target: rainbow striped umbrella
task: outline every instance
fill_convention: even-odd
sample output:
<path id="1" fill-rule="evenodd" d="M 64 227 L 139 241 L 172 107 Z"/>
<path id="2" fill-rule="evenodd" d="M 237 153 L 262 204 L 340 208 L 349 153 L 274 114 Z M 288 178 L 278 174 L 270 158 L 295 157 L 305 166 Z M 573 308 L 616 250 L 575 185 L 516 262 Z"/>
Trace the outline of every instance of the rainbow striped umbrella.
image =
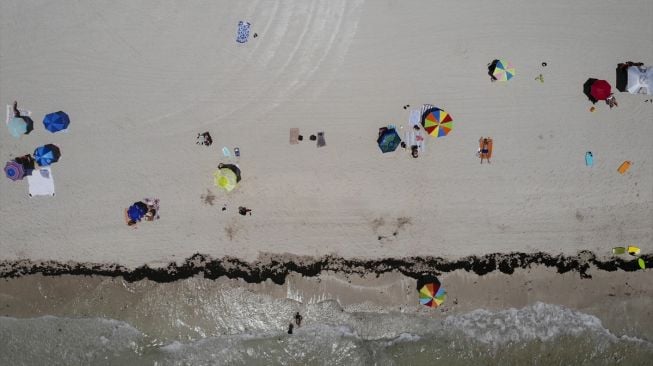
<path id="1" fill-rule="evenodd" d="M 430 307 L 435 308 L 442 304 L 446 297 L 446 292 L 437 279 L 433 277 L 421 286 L 419 290 L 419 300 L 421 304 Z"/>
<path id="2" fill-rule="evenodd" d="M 516 73 L 514 66 L 510 62 L 503 60 L 494 60 L 491 64 L 491 71 L 492 75 L 496 80 L 501 81 L 507 81 L 514 77 Z"/>
<path id="3" fill-rule="evenodd" d="M 433 108 L 428 109 L 423 113 L 422 120 L 422 125 L 429 135 L 437 137 L 447 136 L 453 129 L 453 120 L 450 114 L 443 110 L 434 106 Z"/>

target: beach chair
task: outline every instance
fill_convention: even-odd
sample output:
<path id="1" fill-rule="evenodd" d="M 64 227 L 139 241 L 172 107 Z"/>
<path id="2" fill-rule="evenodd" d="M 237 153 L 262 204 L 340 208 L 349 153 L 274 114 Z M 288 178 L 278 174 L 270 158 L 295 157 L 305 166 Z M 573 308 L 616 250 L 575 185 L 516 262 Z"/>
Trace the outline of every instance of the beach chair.
<path id="1" fill-rule="evenodd" d="M 40 196 L 55 196 L 55 190 L 54 183 L 50 167 L 43 167 L 33 171 L 33 173 L 27 177 L 29 189 L 29 197 Z"/>
<path id="2" fill-rule="evenodd" d="M 318 132 L 317 137 L 317 148 L 326 146 L 325 138 L 324 136 L 324 132 Z"/>
<path id="3" fill-rule="evenodd" d="M 290 144 L 298 144 L 299 142 L 299 129 L 297 128 L 291 128 L 290 131 L 290 140 L 289 138 Z"/>

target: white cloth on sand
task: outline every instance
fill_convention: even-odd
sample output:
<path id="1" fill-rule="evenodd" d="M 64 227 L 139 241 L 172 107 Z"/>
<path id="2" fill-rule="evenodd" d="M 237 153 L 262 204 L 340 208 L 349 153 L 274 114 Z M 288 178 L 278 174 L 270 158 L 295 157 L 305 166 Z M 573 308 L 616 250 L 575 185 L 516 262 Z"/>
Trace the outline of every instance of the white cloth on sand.
<path id="1" fill-rule="evenodd" d="M 11 105 L 7 105 L 6 108 L 6 124 L 10 124 L 9 123 L 14 117 L 14 113 L 13 106 Z M 24 109 L 19 108 L 18 110 L 19 110 L 21 116 L 31 116 L 31 111 Z"/>
<path id="2" fill-rule="evenodd" d="M 414 146 L 418 146 L 418 149 L 425 153 L 425 139 L 423 135 L 421 130 L 416 131 L 412 127 L 407 131 L 405 131 L 405 141 L 408 148 Z"/>
<path id="3" fill-rule="evenodd" d="M 418 109 L 414 109 L 410 111 L 409 122 L 409 126 L 412 127 L 416 125 L 421 125 L 421 111 Z"/>
<path id="4" fill-rule="evenodd" d="M 55 194 L 54 180 L 53 179 L 50 167 L 43 167 L 34 170 L 31 175 L 27 176 L 29 191 L 29 196 L 54 196 Z"/>

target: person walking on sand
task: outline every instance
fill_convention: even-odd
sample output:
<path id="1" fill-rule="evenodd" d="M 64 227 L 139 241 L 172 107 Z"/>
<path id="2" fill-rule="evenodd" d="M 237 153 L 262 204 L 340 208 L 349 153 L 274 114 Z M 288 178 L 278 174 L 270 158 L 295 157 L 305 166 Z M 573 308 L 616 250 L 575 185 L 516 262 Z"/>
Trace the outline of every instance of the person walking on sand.
<path id="1" fill-rule="evenodd" d="M 295 316 L 294 317 L 296 325 L 299 327 L 301 326 L 302 319 L 303 319 L 299 312 L 296 312 Z"/>

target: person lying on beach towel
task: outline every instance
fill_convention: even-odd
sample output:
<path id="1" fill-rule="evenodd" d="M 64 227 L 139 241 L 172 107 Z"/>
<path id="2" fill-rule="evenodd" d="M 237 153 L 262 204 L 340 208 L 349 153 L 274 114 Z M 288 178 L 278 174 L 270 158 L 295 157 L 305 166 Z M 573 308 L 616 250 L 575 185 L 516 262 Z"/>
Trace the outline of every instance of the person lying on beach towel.
<path id="1" fill-rule="evenodd" d="M 492 139 L 490 138 L 486 138 L 482 137 L 479 140 L 480 154 L 481 164 L 482 164 L 484 159 L 486 159 L 488 163 L 492 163 L 490 161 L 492 150 Z"/>

